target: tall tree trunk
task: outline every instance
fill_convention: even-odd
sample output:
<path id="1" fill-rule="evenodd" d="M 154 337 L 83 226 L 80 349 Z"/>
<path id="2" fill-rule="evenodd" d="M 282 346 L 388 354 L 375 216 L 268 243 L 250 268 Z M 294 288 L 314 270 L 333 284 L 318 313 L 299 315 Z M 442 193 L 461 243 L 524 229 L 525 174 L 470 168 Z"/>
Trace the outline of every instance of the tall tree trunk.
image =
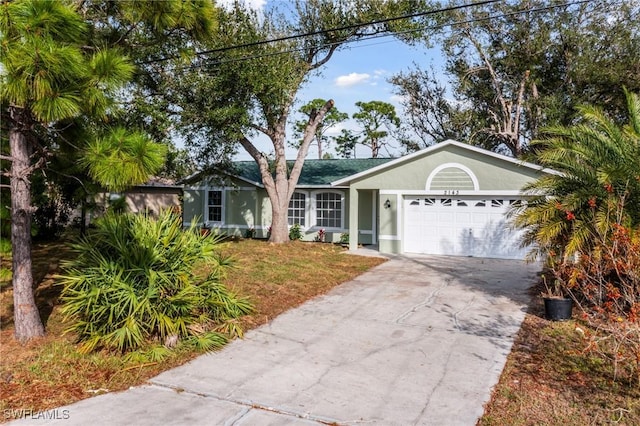
<path id="1" fill-rule="evenodd" d="M 284 126 L 277 129 L 273 142 L 276 149 L 275 172 L 275 179 L 274 186 L 275 192 L 274 196 L 270 196 L 272 207 L 272 216 L 271 233 L 269 241 L 275 243 L 281 243 L 289 241 L 288 224 L 288 208 L 290 197 L 290 183 L 285 151 L 285 137 Z"/>
<path id="2" fill-rule="evenodd" d="M 272 212 L 271 232 L 269 238 L 269 242 L 276 243 L 281 243 L 289 241 L 288 223 L 288 206 L 296 186 L 317 127 L 327 113 L 334 105 L 334 101 L 330 100 L 316 113 L 311 115 L 303 139 L 293 166 L 289 172 L 285 152 L 285 145 L 286 135 L 285 131 L 288 109 L 283 113 L 273 131 L 262 131 L 269 136 L 275 149 L 275 178 L 270 168 L 266 157 L 245 137 L 241 137 L 239 141 L 256 162 L 259 167 L 265 189 L 271 202 Z"/>
<path id="3" fill-rule="evenodd" d="M 371 147 L 372 153 L 371 158 L 378 158 L 379 152 L 379 146 L 377 138 L 372 138 L 371 141 Z"/>
<path id="4" fill-rule="evenodd" d="M 14 298 L 14 316 L 15 338 L 21 342 L 25 342 L 33 338 L 43 336 L 45 331 L 35 302 L 32 269 L 31 242 L 31 230 L 32 212 L 30 187 L 31 183 L 29 179 L 31 172 L 30 163 L 33 150 L 32 141 L 23 127 L 11 126 L 9 133 L 10 149 L 12 160 L 10 179 L 11 193 L 11 228 L 13 277 L 12 281 Z M 23 119 L 17 118 L 17 123 L 25 123 Z M 14 110 L 14 114 L 24 114 Z"/>
<path id="5" fill-rule="evenodd" d="M 288 222 L 288 201 L 286 207 L 281 204 L 278 206 L 272 204 L 272 217 L 271 232 L 270 236 L 269 241 L 275 243 L 281 243 L 289 241 Z M 278 197 L 282 196 L 278 192 Z"/>

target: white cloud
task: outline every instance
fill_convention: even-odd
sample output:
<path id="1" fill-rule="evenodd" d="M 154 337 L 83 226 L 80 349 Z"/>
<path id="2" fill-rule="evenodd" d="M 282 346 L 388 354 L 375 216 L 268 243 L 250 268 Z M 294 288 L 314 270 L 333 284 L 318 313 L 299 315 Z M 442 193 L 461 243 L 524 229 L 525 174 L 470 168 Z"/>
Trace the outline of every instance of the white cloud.
<path id="1" fill-rule="evenodd" d="M 267 0 L 244 0 L 243 3 L 249 8 L 258 11 L 263 9 L 267 2 Z M 217 3 L 226 8 L 232 7 L 234 0 L 218 0 Z"/>
<path id="2" fill-rule="evenodd" d="M 394 102 L 398 104 L 402 104 L 404 102 L 409 100 L 409 96 L 393 95 L 389 98 L 391 102 Z"/>
<path id="3" fill-rule="evenodd" d="M 357 131 L 362 130 L 351 121 L 347 120 L 347 121 L 336 124 L 330 128 L 326 130 L 325 135 L 330 136 L 337 136 L 341 134 L 342 130 L 346 130 Z"/>
<path id="4" fill-rule="evenodd" d="M 365 83 L 370 80 L 371 75 L 364 73 L 354 73 L 356 72 L 346 75 L 340 76 L 336 78 L 334 82 L 335 82 L 336 86 L 341 87 L 348 87 L 353 86 L 359 84 Z"/>

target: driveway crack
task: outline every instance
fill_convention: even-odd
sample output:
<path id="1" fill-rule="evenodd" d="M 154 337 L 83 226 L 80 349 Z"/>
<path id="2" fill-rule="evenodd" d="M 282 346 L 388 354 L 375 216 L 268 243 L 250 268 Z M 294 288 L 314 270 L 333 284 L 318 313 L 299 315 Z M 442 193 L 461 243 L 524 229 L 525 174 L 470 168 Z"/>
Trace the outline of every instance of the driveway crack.
<path id="1" fill-rule="evenodd" d="M 162 388 L 185 394 L 192 395 L 204 398 L 211 398 L 219 401 L 232 403 L 244 408 L 241 412 L 228 422 L 229 426 L 237 425 L 243 418 L 247 416 L 252 409 L 265 411 L 287 416 L 313 421 L 319 424 L 331 425 L 344 424 L 344 423 L 332 418 L 314 415 L 309 413 L 303 413 L 279 407 L 274 407 L 254 401 L 224 397 L 214 394 L 194 391 L 166 384 L 151 382 L 151 386 Z"/>
<path id="2" fill-rule="evenodd" d="M 444 284 L 440 286 L 435 289 L 421 302 L 413 306 L 407 311 L 399 316 L 395 321 L 395 323 L 400 324 L 404 324 L 404 321 L 411 315 L 421 309 L 431 305 L 436 296 L 443 290 L 452 282 L 452 278 L 446 278 Z"/>

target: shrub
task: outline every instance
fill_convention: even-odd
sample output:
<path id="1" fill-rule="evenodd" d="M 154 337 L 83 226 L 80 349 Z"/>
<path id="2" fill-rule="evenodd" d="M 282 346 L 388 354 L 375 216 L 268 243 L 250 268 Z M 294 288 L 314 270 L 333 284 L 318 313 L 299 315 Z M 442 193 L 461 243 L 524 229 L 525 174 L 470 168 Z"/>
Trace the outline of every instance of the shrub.
<path id="1" fill-rule="evenodd" d="M 339 243 L 342 244 L 349 244 L 349 234 L 347 233 L 342 233 L 340 236 Z"/>
<path id="2" fill-rule="evenodd" d="M 160 214 L 157 219 L 131 214 L 119 215 L 108 213 L 97 221 L 95 230 L 71 246 L 78 257 L 61 265 L 64 273 L 59 277 L 62 285 L 63 315 L 71 324 L 67 331 L 76 333 L 81 344 L 80 351 L 85 353 L 100 348 L 114 349 L 123 352 L 142 349 L 150 342 L 160 342 L 168 346 L 183 343 L 206 349 L 218 348 L 231 336 L 242 333 L 233 320 L 251 311 L 250 303 L 229 291 L 220 281 L 230 262 L 218 254 L 219 240 L 210 236 L 202 236 L 194 226 L 183 231 L 180 217 L 168 211 Z"/>
<path id="3" fill-rule="evenodd" d="M 245 231 L 245 233 L 244 237 L 247 239 L 254 239 L 256 234 L 256 232 L 254 228 L 252 227 Z"/>
<path id="4" fill-rule="evenodd" d="M 614 379 L 622 376 L 635 381 L 640 385 L 640 234 L 615 222 L 606 237 L 594 238 L 595 245 L 592 251 L 579 255 L 575 262 L 560 264 L 555 273 L 576 301 L 582 311 L 582 320 L 591 327 L 585 332 L 588 350 L 596 353 L 613 364 Z"/>
<path id="5" fill-rule="evenodd" d="M 11 257 L 12 249 L 12 244 L 10 238 L 6 238 L 0 237 L 0 254 L 4 257 Z"/>
<path id="6" fill-rule="evenodd" d="M 300 225 L 296 223 L 296 224 L 292 225 L 289 231 L 289 239 L 294 241 L 297 240 L 301 240 L 303 237 L 302 229 Z"/>

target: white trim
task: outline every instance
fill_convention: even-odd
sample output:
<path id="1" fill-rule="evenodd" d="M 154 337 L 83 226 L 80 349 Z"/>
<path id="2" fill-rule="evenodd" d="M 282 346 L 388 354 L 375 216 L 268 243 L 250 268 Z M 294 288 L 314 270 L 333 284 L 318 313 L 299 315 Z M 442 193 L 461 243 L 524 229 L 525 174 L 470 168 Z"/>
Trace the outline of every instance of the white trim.
<path id="1" fill-rule="evenodd" d="M 401 245 L 403 245 L 404 226 L 405 226 L 403 218 L 404 218 L 404 201 L 403 203 L 404 197 L 400 194 L 396 194 L 396 229 L 398 240 L 401 240 Z"/>
<path id="2" fill-rule="evenodd" d="M 467 190 L 395 190 L 380 190 L 381 195 L 411 196 L 418 195 L 429 195 L 446 197 L 451 196 L 515 196 L 524 197 L 528 195 L 519 190 L 479 190 L 477 191 Z"/>
<path id="3" fill-rule="evenodd" d="M 378 238 L 380 240 L 388 240 L 395 241 L 399 241 L 402 239 L 397 235 L 379 235 Z"/>
<path id="4" fill-rule="evenodd" d="M 375 244 L 377 239 L 377 229 L 378 227 L 377 212 L 379 200 L 379 197 L 376 191 L 371 191 L 372 199 L 371 213 L 372 215 L 371 219 L 372 229 L 371 236 L 372 234 L 372 244 Z"/>
<path id="5" fill-rule="evenodd" d="M 310 224 L 309 229 L 311 228 L 324 229 L 333 232 L 339 230 L 343 230 L 345 223 L 345 214 L 346 206 L 345 204 L 346 196 L 345 192 L 331 188 L 332 189 L 320 189 L 316 191 L 311 191 L 310 196 L 310 205 L 309 214 L 311 219 L 309 223 Z M 340 195 L 341 199 L 340 223 L 340 227 L 330 227 L 322 226 L 317 224 L 318 217 L 317 216 L 317 195 L 322 193 L 332 193 Z"/>
<path id="6" fill-rule="evenodd" d="M 256 191 L 256 187 L 231 187 L 225 186 L 227 187 L 205 186 L 200 186 L 196 187 L 187 187 L 183 188 L 186 190 L 195 191 L 205 191 L 211 189 L 229 191 Z"/>
<path id="7" fill-rule="evenodd" d="M 329 185 L 331 184 L 317 185 L 306 184 L 304 185 L 296 185 L 296 189 L 318 190 L 321 189 L 344 189 L 349 188 L 348 186 L 336 187 Z"/>
<path id="8" fill-rule="evenodd" d="M 225 224 L 226 212 L 226 191 L 224 187 L 209 187 L 204 191 L 204 195 L 205 201 L 204 206 L 203 225 L 210 227 L 220 227 Z M 221 216 L 220 221 L 209 221 L 209 192 L 211 191 L 221 192 L 221 202 L 220 206 L 221 210 Z"/>
<path id="9" fill-rule="evenodd" d="M 474 187 L 473 191 L 479 191 L 479 182 L 477 178 L 471 169 L 464 165 L 459 163 L 446 163 L 440 165 L 433 170 L 427 179 L 425 187 L 425 190 L 429 191 L 430 189 L 433 178 L 437 175 L 437 173 L 446 168 L 456 168 L 461 170 L 465 172 L 471 179 L 473 183 Z"/>
<path id="10" fill-rule="evenodd" d="M 399 164 L 444 148 L 450 145 L 456 146 L 464 149 L 522 166 L 538 171 L 553 174 L 560 174 L 559 172 L 531 163 L 523 161 L 474 146 L 449 139 L 408 155 L 399 158 L 361 172 L 335 181 L 331 183 L 332 186 L 347 185 L 354 180 L 377 173 L 383 170 L 394 167 Z"/>
<path id="11" fill-rule="evenodd" d="M 250 226 L 246 224 L 226 224 L 218 226 L 221 228 L 232 228 L 245 229 L 264 230 L 268 229 L 268 227 L 262 226 Z"/>

